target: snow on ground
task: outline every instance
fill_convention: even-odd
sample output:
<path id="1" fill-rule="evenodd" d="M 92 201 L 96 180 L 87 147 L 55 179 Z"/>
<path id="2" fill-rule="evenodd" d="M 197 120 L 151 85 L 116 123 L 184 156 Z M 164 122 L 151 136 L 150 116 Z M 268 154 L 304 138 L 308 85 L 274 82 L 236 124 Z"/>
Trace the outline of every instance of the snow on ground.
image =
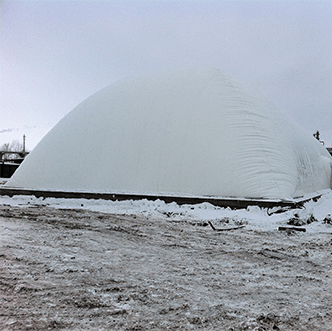
<path id="1" fill-rule="evenodd" d="M 167 204 L 161 201 L 118 201 L 71 199 L 39 199 L 29 196 L 0 197 L 0 330 L 114 330 L 125 331 L 152 330 L 157 331 L 166 330 L 293 331 L 332 330 L 332 235 L 332 221 L 327 215 L 332 213 L 332 192 L 326 192 L 319 200 L 306 203 L 305 208 L 268 215 L 268 210 L 255 207 L 239 210 L 219 208 L 206 203 L 180 206 L 174 203 Z M 278 231 L 278 226 L 289 223 L 307 228 L 307 232 Z M 209 220 L 218 228 L 228 229 L 244 224 L 244 228 L 228 231 L 215 232 L 206 224 Z"/>
<path id="2" fill-rule="evenodd" d="M 307 232 L 323 232 L 331 230 L 326 223 L 332 223 L 330 220 L 332 213 L 332 190 L 326 190 L 318 201 L 310 201 L 304 204 L 304 208 L 295 210 L 289 210 L 278 214 L 279 208 L 269 210 L 255 206 L 250 206 L 246 209 L 233 210 L 229 208 L 223 208 L 215 206 L 209 203 L 204 203 L 193 205 L 179 205 L 175 203 L 166 203 L 160 200 L 153 201 L 143 200 L 112 201 L 108 200 L 47 198 L 37 198 L 33 196 L 27 196 L 1 197 L 2 204 L 13 206 L 24 206 L 39 205 L 65 209 L 77 209 L 88 210 L 112 214 L 127 215 L 134 215 L 151 216 L 157 218 L 171 217 L 172 220 L 179 221 L 184 220 L 194 222 L 203 222 L 212 221 L 217 225 L 246 225 L 246 228 L 253 230 L 271 231 L 286 224 L 296 214 L 300 220 L 294 225 L 305 225 Z M 314 218 L 310 219 L 311 214 Z"/>

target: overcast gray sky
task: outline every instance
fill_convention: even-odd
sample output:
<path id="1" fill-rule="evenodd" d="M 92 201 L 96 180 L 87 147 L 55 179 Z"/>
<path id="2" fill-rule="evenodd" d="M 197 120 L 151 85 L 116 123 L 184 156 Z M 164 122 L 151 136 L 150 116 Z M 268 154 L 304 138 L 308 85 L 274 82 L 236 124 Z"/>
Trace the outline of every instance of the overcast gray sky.
<path id="1" fill-rule="evenodd" d="M 161 69 L 192 65 L 206 65 L 220 68 L 252 88 L 294 119 L 311 134 L 319 130 L 328 147 L 332 142 L 332 1 L 151 1 L 124 1 L 24 0 L 0 0 L 1 17 L 0 38 L 1 83 L 0 92 L 0 145 L 14 139 L 21 140 L 24 132 L 27 137 L 27 148 L 32 149 L 49 129 L 78 104 L 96 91 L 126 76 Z"/>

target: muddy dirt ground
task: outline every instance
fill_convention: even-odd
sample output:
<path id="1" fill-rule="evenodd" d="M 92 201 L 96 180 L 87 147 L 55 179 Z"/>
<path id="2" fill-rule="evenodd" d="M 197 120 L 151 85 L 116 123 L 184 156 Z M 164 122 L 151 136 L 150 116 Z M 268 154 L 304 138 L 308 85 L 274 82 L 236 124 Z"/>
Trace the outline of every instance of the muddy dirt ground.
<path id="1" fill-rule="evenodd" d="M 215 232 L 202 221 L 175 221 L 166 214 L 164 218 L 114 215 L 91 211 L 54 209 L 46 206 L 15 207 L 0 205 L 0 330 L 276 330 L 332 330 L 332 233 L 311 233 L 272 231 L 255 231 L 244 228 L 232 231 Z"/>

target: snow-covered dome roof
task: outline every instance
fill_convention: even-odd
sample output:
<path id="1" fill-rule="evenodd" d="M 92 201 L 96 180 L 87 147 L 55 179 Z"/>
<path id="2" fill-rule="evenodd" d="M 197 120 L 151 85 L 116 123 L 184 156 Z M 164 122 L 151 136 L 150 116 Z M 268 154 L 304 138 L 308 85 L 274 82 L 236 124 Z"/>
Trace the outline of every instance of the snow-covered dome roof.
<path id="1" fill-rule="evenodd" d="M 302 131 L 298 126 L 268 104 L 248 93 L 236 82 L 216 68 L 187 68 L 158 74 L 140 76 L 119 81 L 101 90 L 85 100 L 61 120 L 42 140 L 30 154 L 7 184 L 8 186 L 29 188 L 102 191 L 118 193 L 160 194 L 265 198 L 284 198 L 300 196 L 330 187 L 331 173 L 331 158 L 323 146 L 309 134 Z"/>

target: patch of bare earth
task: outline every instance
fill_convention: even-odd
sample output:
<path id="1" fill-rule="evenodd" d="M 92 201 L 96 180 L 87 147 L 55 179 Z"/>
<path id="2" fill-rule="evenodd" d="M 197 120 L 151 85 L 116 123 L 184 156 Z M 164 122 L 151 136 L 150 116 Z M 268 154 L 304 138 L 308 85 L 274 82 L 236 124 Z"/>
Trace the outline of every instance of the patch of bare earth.
<path id="1" fill-rule="evenodd" d="M 249 231 L 245 228 L 224 232 L 214 232 L 209 226 L 198 226 L 199 222 L 173 221 L 171 217 L 153 218 L 113 215 L 90 211 L 53 209 L 46 206 L 24 207 L 19 208 L 2 205 L 0 211 L 0 330 L 224 330 L 332 330 L 332 235 L 325 233 L 297 233 Z"/>

